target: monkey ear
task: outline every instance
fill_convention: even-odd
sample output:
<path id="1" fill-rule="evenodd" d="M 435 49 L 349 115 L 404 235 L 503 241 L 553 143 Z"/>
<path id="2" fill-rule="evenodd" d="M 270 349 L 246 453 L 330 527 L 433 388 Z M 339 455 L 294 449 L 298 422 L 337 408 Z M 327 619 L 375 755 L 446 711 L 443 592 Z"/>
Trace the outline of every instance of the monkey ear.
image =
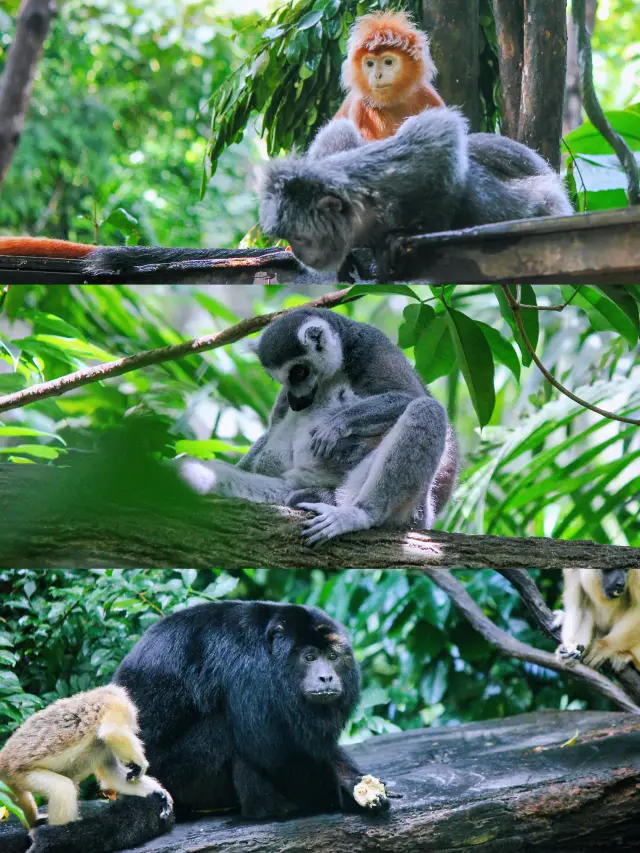
<path id="1" fill-rule="evenodd" d="M 341 213 L 344 209 L 344 203 L 337 195 L 329 194 L 320 198 L 317 203 L 318 209 L 330 213 Z"/>
<path id="2" fill-rule="evenodd" d="M 281 623 L 277 622 L 271 622 L 267 629 L 266 634 L 266 638 L 267 644 L 269 651 L 271 651 L 274 643 L 278 637 L 284 633 L 284 627 Z"/>

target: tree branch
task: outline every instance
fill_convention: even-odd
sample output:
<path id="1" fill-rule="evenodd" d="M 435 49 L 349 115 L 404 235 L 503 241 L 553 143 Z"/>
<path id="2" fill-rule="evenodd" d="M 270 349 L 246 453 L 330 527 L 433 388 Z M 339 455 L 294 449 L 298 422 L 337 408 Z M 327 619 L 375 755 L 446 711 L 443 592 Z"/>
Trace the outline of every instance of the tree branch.
<path id="1" fill-rule="evenodd" d="M 537 586 L 526 569 L 500 569 L 499 571 L 516 589 L 539 628 L 549 637 L 558 643 L 562 642 L 560 628 L 555 625 L 554 613 L 547 606 Z M 640 703 L 640 674 L 633 665 L 627 665 L 622 671 L 618 672 L 608 665 L 604 665 L 603 670 L 608 678 L 615 678 L 622 682 L 630 696 L 635 702 Z"/>
<path id="2" fill-rule="evenodd" d="M 17 146 L 25 121 L 25 116 L 29 102 L 37 63 L 50 27 L 51 21 L 56 12 L 55 0 L 23 0 L 18 13 L 15 37 L 10 47 L 0 83 L 0 186 L 3 181 Z"/>
<path id="3" fill-rule="evenodd" d="M 640 204 L 639 170 L 633 153 L 622 136 L 616 132 L 604 114 L 597 97 L 593 81 L 592 54 L 590 38 L 586 18 L 586 0 L 572 0 L 572 14 L 577 30 L 577 47 L 580 72 L 580 85 L 582 101 L 587 117 L 611 146 L 616 154 L 626 174 L 628 185 L 627 194 L 630 205 Z"/>
<path id="4" fill-rule="evenodd" d="M 575 395 L 553 377 L 540 360 L 527 336 L 520 314 L 521 306 L 519 301 L 512 296 L 509 285 L 500 285 L 511 307 L 515 322 L 526 347 L 537 367 L 550 384 L 566 396 L 583 407 L 601 415 L 609 419 L 640 426 L 640 420 L 618 415 L 591 404 Z"/>
<path id="5" fill-rule="evenodd" d="M 524 60 L 518 134 L 518 140 L 542 154 L 558 172 L 560 165 L 560 150 L 566 69 L 566 0 L 524 0 Z"/>
<path id="6" fill-rule="evenodd" d="M 625 710 L 640 714 L 640 707 L 620 688 L 595 670 L 582 664 L 570 666 L 560 661 L 551 653 L 537 649 L 514 638 L 494 624 L 470 596 L 463 585 L 447 569 L 437 569 L 424 567 L 423 571 L 439 587 L 447 594 L 454 604 L 471 624 L 486 640 L 508 656 L 540 665 L 558 672 L 564 673 L 581 681 Z"/>
<path id="7" fill-rule="evenodd" d="M 0 397 L 0 412 L 11 410 L 50 397 L 60 395 L 74 388 L 121 375 L 140 368 L 182 358 L 233 343 L 263 328 L 276 317 L 301 307 L 318 307 L 331 308 L 348 301 L 349 287 L 342 290 L 328 293 L 303 305 L 247 319 L 222 331 L 178 344 L 139 353 L 93 367 L 82 369 L 54 380 L 38 384 L 17 392 Z"/>
<path id="8" fill-rule="evenodd" d="M 503 105 L 502 124 L 502 134 L 517 140 L 520 113 L 522 84 L 524 31 L 524 15 L 523 0 L 493 0 L 493 8 L 497 34 L 499 66 Z"/>

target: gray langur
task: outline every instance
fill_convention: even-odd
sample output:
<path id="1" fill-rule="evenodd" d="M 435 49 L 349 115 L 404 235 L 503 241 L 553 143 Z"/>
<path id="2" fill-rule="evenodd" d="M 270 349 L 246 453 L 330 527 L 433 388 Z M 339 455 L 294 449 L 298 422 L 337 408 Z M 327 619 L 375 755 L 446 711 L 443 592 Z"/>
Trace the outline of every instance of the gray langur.
<path id="1" fill-rule="evenodd" d="M 530 217 L 571 214 L 573 210 L 561 180 L 544 159 L 525 146 L 504 137 L 486 133 L 468 134 L 466 121 L 458 111 L 446 107 L 429 109 L 405 121 L 394 137 L 365 144 L 349 119 L 334 120 L 322 129 L 305 157 L 274 160 L 265 169 L 261 190 L 260 223 L 265 234 L 289 241 L 296 257 L 308 267 L 318 270 L 340 270 L 353 248 L 360 247 L 376 250 L 379 266 L 389 237 L 395 234 L 421 234 Z M 378 267 L 378 279 L 385 269 Z"/>
<path id="2" fill-rule="evenodd" d="M 399 348 L 377 329 L 325 309 L 302 308 L 279 317 L 267 326 L 257 343 L 257 354 L 265 370 L 282 385 L 267 431 L 235 466 L 219 460 L 204 462 L 191 459 L 180 461 L 182 477 L 200 493 L 212 492 L 253 501 L 279 503 L 315 512 L 303 535 L 308 544 L 319 544 L 341 534 L 378 526 L 422 523 L 428 529 L 451 495 L 457 476 L 458 458 L 456 441 L 443 407 L 430 394 Z"/>

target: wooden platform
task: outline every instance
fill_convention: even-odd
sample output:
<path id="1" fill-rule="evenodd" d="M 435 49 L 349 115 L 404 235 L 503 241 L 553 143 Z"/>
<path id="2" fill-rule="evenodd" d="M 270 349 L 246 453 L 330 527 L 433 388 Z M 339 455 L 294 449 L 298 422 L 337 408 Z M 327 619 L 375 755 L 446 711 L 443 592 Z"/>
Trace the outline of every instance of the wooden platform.
<path id="1" fill-rule="evenodd" d="M 471 229 L 403 238 L 395 242 L 389 280 L 432 283 L 473 284 L 485 282 L 617 284 L 640 283 L 640 207 L 583 214 L 560 218 L 551 217 L 490 225 Z M 0 256 L 0 283 L 119 283 L 282 284 L 336 284 L 335 276 L 313 274 L 301 267 L 291 253 L 282 251 L 263 257 L 248 257 L 239 249 L 236 256 L 222 260 L 146 265 L 125 276 L 83 276 L 79 261 L 22 257 Z M 374 280 L 376 271 L 369 265 L 369 280 Z"/>
<path id="2" fill-rule="evenodd" d="M 550 711 L 445 728 L 431 728 L 373 738 L 350 749 L 362 768 L 386 780 L 389 791 L 403 796 L 393 799 L 388 817 L 328 814 L 277 822 L 246 822 L 231 814 L 180 824 L 172 832 L 136 849 L 134 853 L 335 853 L 444 853 L 448 851 L 542 852 L 636 850 L 640 812 L 640 717 L 617 713 Z M 4 828 L 0 823 L 0 851 Z M 84 804 L 91 810 L 99 804 Z"/>

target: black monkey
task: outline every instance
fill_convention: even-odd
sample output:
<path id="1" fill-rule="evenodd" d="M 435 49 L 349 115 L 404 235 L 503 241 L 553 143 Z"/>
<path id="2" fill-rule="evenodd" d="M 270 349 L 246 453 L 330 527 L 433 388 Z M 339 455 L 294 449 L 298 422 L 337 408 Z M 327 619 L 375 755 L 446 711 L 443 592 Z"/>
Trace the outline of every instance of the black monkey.
<path id="1" fill-rule="evenodd" d="M 171 792 L 180 815 L 196 810 L 240 809 L 243 818 L 283 817 L 298 812 L 315 812 L 362 807 L 382 809 L 388 805 L 385 794 L 376 789 L 358 803 L 354 789 L 362 775 L 338 745 L 338 739 L 359 698 L 359 671 L 345 630 L 319 609 L 289 604 L 231 601 L 194 606 L 167 617 L 149 629 L 120 665 L 113 680 L 126 687 L 138 708 L 141 733 L 152 773 Z"/>

